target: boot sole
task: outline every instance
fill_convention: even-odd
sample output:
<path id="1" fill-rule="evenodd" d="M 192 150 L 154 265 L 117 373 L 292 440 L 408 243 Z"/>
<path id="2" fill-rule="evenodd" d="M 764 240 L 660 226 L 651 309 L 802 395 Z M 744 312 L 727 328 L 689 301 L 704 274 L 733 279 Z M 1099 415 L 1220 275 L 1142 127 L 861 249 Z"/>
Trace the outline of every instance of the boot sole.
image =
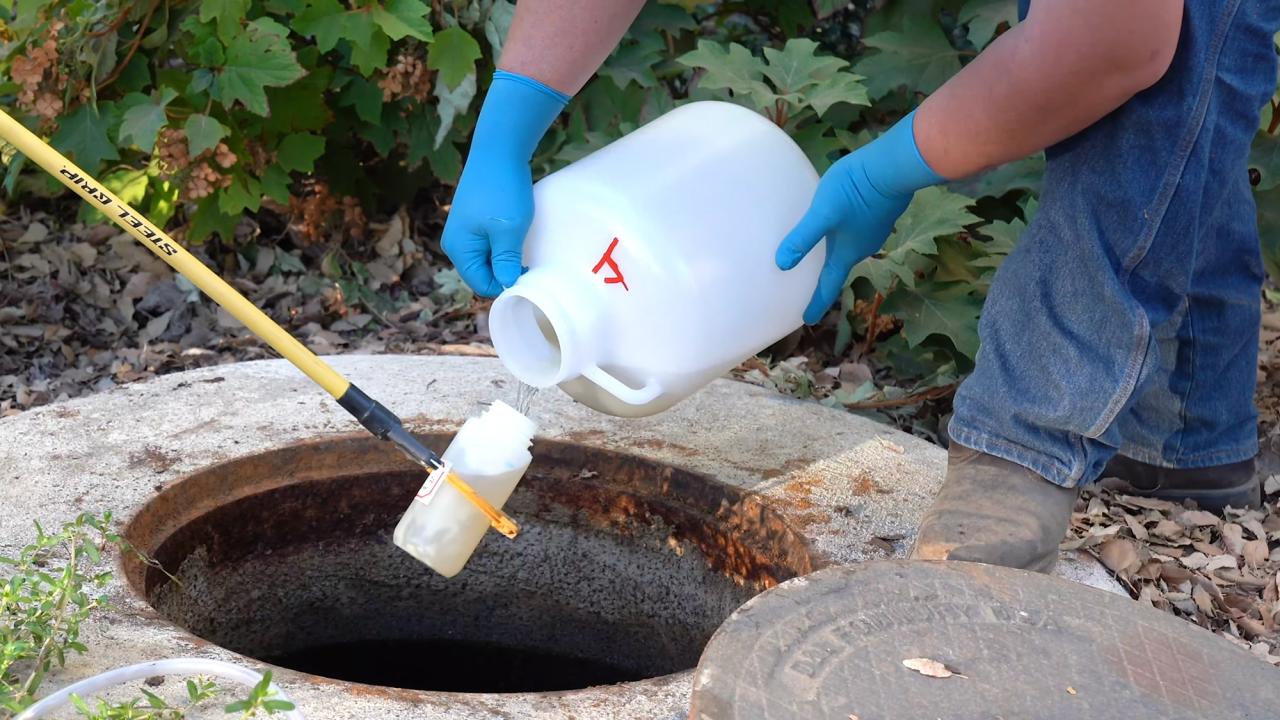
<path id="1" fill-rule="evenodd" d="M 1261 485 L 1256 478 L 1236 486 L 1228 488 L 1198 489 L 1172 489 L 1138 490 L 1129 486 L 1118 491 L 1128 494 L 1179 503 L 1185 500 L 1194 500 L 1201 509 L 1213 511 L 1220 511 L 1229 506 L 1238 509 L 1258 509 L 1262 503 Z"/>

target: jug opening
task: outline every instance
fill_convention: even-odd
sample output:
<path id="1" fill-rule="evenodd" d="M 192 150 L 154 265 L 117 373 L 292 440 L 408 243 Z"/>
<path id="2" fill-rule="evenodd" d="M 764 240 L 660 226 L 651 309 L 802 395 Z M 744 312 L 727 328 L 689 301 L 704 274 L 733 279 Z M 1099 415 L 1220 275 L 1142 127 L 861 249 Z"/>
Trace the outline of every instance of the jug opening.
<path id="1" fill-rule="evenodd" d="M 520 380 L 536 387 L 547 387 L 560 381 L 562 373 L 562 356 L 559 336 L 545 312 L 532 301 L 522 296 L 508 297 L 505 312 L 491 315 L 491 334 L 501 334 L 506 341 L 502 357 L 509 370 Z M 493 327 L 493 323 L 500 323 L 502 328 Z"/>

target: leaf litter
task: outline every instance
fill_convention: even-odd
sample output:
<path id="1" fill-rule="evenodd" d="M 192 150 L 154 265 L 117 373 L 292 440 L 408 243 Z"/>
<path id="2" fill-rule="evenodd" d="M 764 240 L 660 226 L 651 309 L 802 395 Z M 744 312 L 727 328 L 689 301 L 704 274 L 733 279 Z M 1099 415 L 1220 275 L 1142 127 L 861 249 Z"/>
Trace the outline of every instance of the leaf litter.
<path id="1" fill-rule="evenodd" d="M 74 224 L 56 230 L 57 222 L 43 213 L 12 208 L 8 217 L 0 217 L 0 418 L 32 408 L 171 372 L 275 356 L 275 352 L 129 236 L 111 226 Z M 250 240 L 233 247 L 198 245 L 192 251 L 256 305 L 320 355 L 346 352 L 493 355 L 484 321 L 488 304 L 461 285 L 445 258 L 416 235 L 414 222 L 403 210 L 386 223 L 370 226 L 376 231 L 365 248 L 288 247 L 288 241 L 258 244 Z"/>
<path id="2" fill-rule="evenodd" d="M 1262 508 L 1253 510 L 1227 508 L 1221 515 L 1161 500 L 1122 495 L 1097 486 L 1084 491 L 1073 515 L 1069 539 L 1063 545 L 1063 549 L 1081 549 L 1094 555 L 1138 601 L 1182 618 L 1217 633 L 1275 666 L 1280 663 L 1280 493 L 1269 493 Z"/>

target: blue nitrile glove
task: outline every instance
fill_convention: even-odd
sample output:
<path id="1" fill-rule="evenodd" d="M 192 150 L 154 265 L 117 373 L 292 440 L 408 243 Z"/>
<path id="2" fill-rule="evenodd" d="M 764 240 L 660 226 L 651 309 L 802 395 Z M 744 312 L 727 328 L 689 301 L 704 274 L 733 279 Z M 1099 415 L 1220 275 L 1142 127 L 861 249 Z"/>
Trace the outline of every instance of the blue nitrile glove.
<path id="1" fill-rule="evenodd" d="M 917 190 L 944 181 L 925 162 L 916 145 L 912 124 L 914 117 L 913 111 L 870 143 L 845 156 L 831 166 L 820 180 L 809 209 L 781 243 L 776 254 L 776 263 L 783 270 L 793 269 L 823 237 L 827 238 L 826 257 L 814 295 L 804 315 L 805 324 L 816 324 L 840 296 L 850 271 L 859 262 L 880 249 Z"/>
<path id="2" fill-rule="evenodd" d="M 480 295 L 494 297 L 513 284 L 522 273 L 521 259 L 523 243 L 533 217 L 532 177 L 529 163 L 539 141 L 569 100 L 568 96 L 533 79 L 515 73 L 497 70 L 477 120 L 469 153 L 443 230 L 442 247 L 467 285 Z"/>

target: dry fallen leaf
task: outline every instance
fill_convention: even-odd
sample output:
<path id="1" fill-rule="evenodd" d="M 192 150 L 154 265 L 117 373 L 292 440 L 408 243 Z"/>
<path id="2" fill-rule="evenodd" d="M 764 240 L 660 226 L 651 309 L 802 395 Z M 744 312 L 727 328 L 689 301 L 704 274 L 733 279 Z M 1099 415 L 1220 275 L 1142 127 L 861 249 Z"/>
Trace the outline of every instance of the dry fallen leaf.
<path id="1" fill-rule="evenodd" d="M 943 663 L 927 658 L 912 658 L 903 660 L 902 664 L 906 667 L 928 677 L 938 678 L 959 677 L 967 677 L 949 670 Z"/>
<path id="2" fill-rule="evenodd" d="M 1108 511 L 1107 505 L 1099 497 L 1095 497 L 1090 499 L 1086 508 L 1085 513 L 1092 517 L 1098 517 L 1106 515 Z"/>
<path id="3" fill-rule="evenodd" d="M 1190 510 L 1184 512 L 1177 518 L 1179 522 L 1188 527 L 1194 526 L 1215 527 L 1222 522 L 1221 518 L 1214 514 L 1203 510 Z"/>
<path id="4" fill-rule="evenodd" d="M 1212 617 L 1214 613 L 1212 600 L 1208 592 L 1198 585 L 1193 588 L 1191 595 L 1193 601 L 1198 609 L 1207 616 Z"/>
<path id="5" fill-rule="evenodd" d="M 1253 518 L 1245 518 L 1240 521 L 1241 525 L 1252 533 L 1255 539 L 1260 539 L 1265 541 L 1267 537 L 1266 531 L 1259 519 Z"/>
<path id="6" fill-rule="evenodd" d="M 1224 598 L 1223 594 L 1214 581 L 1202 575 L 1194 575 L 1192 581 L 1196 585 L 1207 592 L 1215 601 L 1222 602 Z"/>
<path id="7" fill-rule="evenodd" d="M 1222 604 L 1228 608 L 1246 614 L 1254 608 L 1256 601 L 1253 597 L 1250 597 L 1235 593 L 1222 596 Z"/>
<path id="8" fill-rule="evenodd" d="M 1154 580 L 1162 575 L 1165 564 L 1159 560 L 1153 559 L 1143 564 L 1141 568 L 1133 576 L 1148 580 Z"/>
<path id="9" fill-rule="evenodd" d="M 1124 513 L 1124 520 L 1136 539 L 1145 541 L 1149 537 L 1148 532 L 1140 520 L 1131 515 Z"/>
<path id="10" fill-rule="evenodd" d="M 1259 639 L 1267 636 L 1268 634 L 1265 627 L 1256 620 L 1250 617 L 1241 615 L 1234 618 L 1234 622 L 1239 626 L 1243 636 L 1251 640 Z"/>
<path id="11" fill-rule="evenodd" d="M 1197 611 L 1196 606 L 1189 592 L 1170 592 L 1165 594 L 1165 599 L 1184 614 L 1194 617 Z"/>
<path id="12" fill-rule="evenodd" d="M 1280 665 L 1280 656 L 1270 654 L 1270 646 L 1264 642 L 1257 642 L 1250 646 L 1250 651 L 1256 656 L 1273 665 Z"/>
<path id="13" fill-rule="evenodd" d="M 1236 557 L 1229 554 L 1224 554 L 1212 558 L 1205 564 L 1203 569 L 1207 572 L 1211 572 L 1219 569 L 1230 568 L 1234 569 L 1238 567 Z"/>
<path id="14" fill-rule="evenodd" d="M 1179 507 L 1170 501 L 1126 495 L 1118 498 L 1120 502 L 1134 507 L 1167 512 Z"/>
<path id="15" fill-rule="evenodd" d="M 1251 568 L 1258 568 L 1267 563 L 1269 560 L 1270 551 L 1266 541 L 1258 539 L 1246 542 L 1242 549 L 1242 556 L 1246 565 Z"/>
<path id="16" fill-rule="evenodd" d="M 1229 522 L 1224 525 L 1221 530 L 1221 535 L 1222 541 L 1228 551 L 1234 555 L 1238 556 L 1242 555 L 1245 542 L 1243 535 L 1243 527 L 1237 523 Z"/>
<path id="17" fill-rule="evenodd" d="M 1126 538 L 1113 538 L 1102 545 L 1099 552 L 1100 559 L 1106 567 L 1127 580 L 1139 566 L 1140 561 L 1136 543 Z"/>
<path id="18" fill-rule="evenodd" d="M 1179 561 L 1186 567 L 1192 570 L 1197 570 L 1202 568 L 1209 563 L 1209 559 L 1204 553 L 1196 552 L 1180 558 Z"/>
<path id="19" fill-rule="evenodd" d="M 866 382 L 873 380 L 873 374 L 870 368 L 864 363 L 848 361 L 838 366 L 837 375 L 841 383 L 847 387 L 858 388 Z"/>
<path id="20" fill-rule="evenodd" d="M 1211 558 L 1217 557 L 1226 554 L 1226 551 L 1216 545 L 1199 540 L 1192 541 L 1192 546 L 1195 550 L 1200 552 Z"/>
<path id="21" fill-rule="evenodd" d="M 1183 534 L 1183 527 L 1172 521 L 1173 520 L 1161 519 L 1151 531 L 1151 534 L 1168 539 L 1177 538 Z"/>
<path id="22" fill-rule="evenodd" d="M 1148 543 L 1148 549 L 1155 555 L 1159 555 L 1166 559 L 1174 560 L 1184 556 L 1189 553 L 1184 547 L 1180 546 L 1180 541 L 1173 541 L 1179 543 L 1179 545 L 1165 545 L 1154 543 Z"/>
<path id="23" fill-rule="evenodd" d="M 1265 493 L 1272 494 L 1280 492 L 1280 474 L 1270 476 L 1265 480 L 1264 487 Z"/>
<path id="24" fill-rule="evenodd" d="M 1276 513 L 1274 511 L 1266 517 L 1262 523 L 1263 527 L 1269 534 L 1272 539 L 1276 539 L 1275 533 L 1280 532 L 1280 513 Z"/>
<path id="25" fill-rule="evenodd" d="M 375 249 L 380 257 L 385 257 L 397 255 L 400 249 L 400 244 L 405 234 L 405 219 L 402 215 L 403 211 L 393 216 L 387 224 L 386 229 L 382 236 L 375 244 Z"/>

